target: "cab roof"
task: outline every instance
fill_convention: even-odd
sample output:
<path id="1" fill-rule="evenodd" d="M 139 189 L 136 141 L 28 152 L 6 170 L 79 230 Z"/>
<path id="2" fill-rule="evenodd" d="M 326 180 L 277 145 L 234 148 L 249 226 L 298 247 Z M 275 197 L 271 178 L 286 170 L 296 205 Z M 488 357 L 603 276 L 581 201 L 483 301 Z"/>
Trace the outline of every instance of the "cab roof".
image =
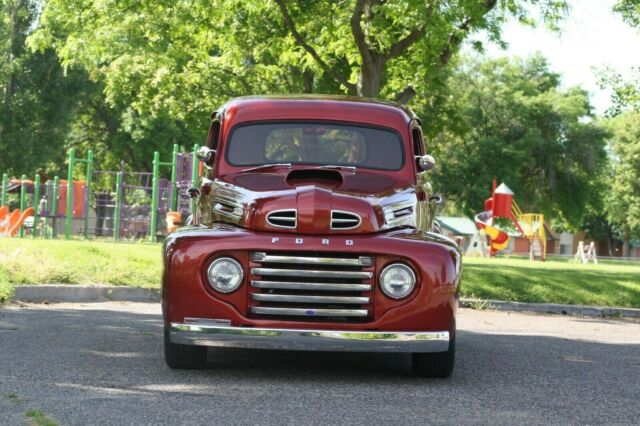
<path id="1" fill-rule="evenodd" d="M 268 96 L 250 96 L 231 99 L 220 108 L 219 112 L 235 124 L 241 122 L 265 120 L 297 120 L 312 119 L 356 122 L 393 127 L 403 127 L 418 117 L 408 108 L 389 101 L 351 96 L 329 95 L 270 95 Z"/>

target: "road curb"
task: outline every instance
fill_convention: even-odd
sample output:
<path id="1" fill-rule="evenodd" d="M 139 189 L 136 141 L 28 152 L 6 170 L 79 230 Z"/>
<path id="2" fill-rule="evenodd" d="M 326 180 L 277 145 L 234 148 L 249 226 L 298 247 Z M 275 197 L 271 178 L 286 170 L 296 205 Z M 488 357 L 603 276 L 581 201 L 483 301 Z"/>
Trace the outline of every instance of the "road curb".
<path id="1" fill-rule="evenodd" d="M 58 303 L 62 302 L 73 303 L 84 303 L 114 301 L 137 302 L 160 302 L 160 293 L 159 289 L 106 285 L 92 285 L 88 286 L 78 285 L 52 284 L 43 284 L 41 285 L 20 285 L 15 287 L 14 301 L 37 303 Z M 546 303 L 528 303 L 492 300 L 462 298 L 459 303 L 460 307 L 476 309 L 485 309 L 515 312 L 527 312 L 576 316 L 599 317 L 619 317 L 640 318 L 640 309 L 590 306 L 586 305 L 570 305 Z"/>
<path id="2" fill-rule="evenodd" d="M 66 302 L 70 303 L 93 302 L 121 301 L 134 302 L 160 302 L 160 291 L 156 289 L 120 286 L 104 285 L 93 285 L 89 286 L 77 285 L 53 284 L 44 284 L 42 285 L 20 285 L 15 287 L 14 301 L 37 303 L 55 303 Z"/>
<path id="3" fill-rule="evenodd" d="M 485 309 L 516 312 L 527 312 L 576 316 L 599 317 L 619 317 L 640 318 L 640 309 L 611 307 L 603 307 L 584 305 L 571 305 L 547 303 L 528 303 L 494 300 L 472 299 L 461 299 L 459 305 L 461 307 L 477 309 Z"/>

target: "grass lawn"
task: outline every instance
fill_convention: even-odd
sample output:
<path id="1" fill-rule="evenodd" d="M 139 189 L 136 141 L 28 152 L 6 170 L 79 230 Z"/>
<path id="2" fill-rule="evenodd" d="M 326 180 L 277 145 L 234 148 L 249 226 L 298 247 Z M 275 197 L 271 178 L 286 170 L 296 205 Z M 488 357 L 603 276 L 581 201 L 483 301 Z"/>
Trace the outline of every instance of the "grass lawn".
<path id="1" fill-rule="evenodd" d="M 13 285 L 49 283 L 82 284 L 108 284 L 158 288 L 160 284 L 161 268 L 160 244 L 136 243 L 115 243 L 103 241 L 94 241 L 36 240 L 29 238 L 2 238 L 0 242 L 0 301 L 7 298 L 13 293 Z"/>
<path id="2" fill-rule="evenodd" d="M 462 296 L 469 297 L 527 302 L 543 302 L 640 308 L 640 263 L 631 262 L 627 264 L 616 262 L 594 265 L 576 264 L 563 259 L 544 262 L 531 262 L 525 259 L 484 259 L 464 258 Z M 14 285 L 25 284 L 52 283 L 83 284 L 109 284 L 159 288 L 161 269 L 160 245 L 144 243 L 115 243 L 103 241 L 88 241 L 14 239 L 0 239 L 0 301 L 9 299 Z"/>
<path id="3" fill-rule="evenodd" d="M 464 258 L 463 266 L 462 295 L 468 297 L 526 302 L 543 302 L 640 308 L 640 262 L 615 262 L 583 265 L 566 260 L 552 260 L 545 262 L 531 262 L 527 259 L 514 259 L 504 258 L 488 259 Z"/>

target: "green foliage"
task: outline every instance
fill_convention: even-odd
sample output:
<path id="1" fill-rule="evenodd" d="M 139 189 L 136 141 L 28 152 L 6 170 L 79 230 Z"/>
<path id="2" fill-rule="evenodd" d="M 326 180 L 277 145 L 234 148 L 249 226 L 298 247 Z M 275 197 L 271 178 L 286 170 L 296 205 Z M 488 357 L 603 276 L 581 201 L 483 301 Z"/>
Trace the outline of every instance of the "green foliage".
<path id="1" fill-rule="evenodd" d="M 640 67 L 633 70 L 630 78 L 626 79 L 620 74 L 609 68 L 605 68 L 598 73 L 600 87 L 612 90 L 611 99 L 611 106 L 607 113 L 612 116 L 628 110 L 640 110 Z"/>
<path id="2" fill-rule="evenodd" d="M 489 197 L 492 179 L 507 183 L 515 193 L 518 202 L 524 211 L 544 213 L 549 218 L 558 218 L 566 225 L 576 228 L 581 224 L 589 207 L 599 211 L 600 184 L 597 177 L 605 163 L 605 132 L 591 122 L 592 114 L 587 92 L 578 88 L 560 89 L 560 75 L 550 71 L 546 60 L 539 55 L 525 60 L 469 60 L 463 63 L 448 81 L 451 96 L 448 105 L 448 120 L 443 131 L 433 137 L 428 147 L 440 161 L 435 175 L 436 185 L 468 215 L 481 210 L 484 199 Z"/>
<path id="3" fill-rule="evenodd" d="M 625 21 L 630 25 L 640 27 L 640 0 L 618 0 L 614 7 L 614 11 L 620 13 Z"/>
<path id="4" fill-rule="evenodd" d="M 38 426 L 58 426 L 58 422 L 44 414 L 41 410 L 37 410 L 33 409 L 26 412 L 25 415 L 30 421 L 31 424 Z"/>
<path id="5" fill-rule="evenodd" d="M 612 173 L 609 177 L 606 201 L 606 209 L 610 222 L 618 228 L 627 244 L 630 238 L 640 238 L 640 111 L 628 111 L 611 119 L 606 123 L 612 135 L 610 148 L 612 152 Z"/>
<path id="6" fill-rule="evenodd" d="M 17 175 L 27 172 L 31 177 L 37 168 L 56 168 L 55 164 L 61 164 L 64 152 L 59 150 L 68 129 L 68 118 L 73 108 L 79 73 L 73 72 L 63 79 L 63 74 L 56 55 L 50 48 L 34 54 L 25 48 L 25 40 L 37 15 L 37 0 L 6 0 L 0 2 L 0 56 L 4 59 L 0 63 L 0 150 L 0 170 Z"/>
<path id="7" fill-rule="evenodd" d="M 31 46 L 38 49 L 55 48 L 66 69 L 85 68 L 94 80 L 102 82 L 109 106 L 126 105 L 142 117 L 166 116 L 185 124 L 186 128 L 199 128 L 212 109 L 230 97 L 246 94 L 295 92 L 346 93 L 393 98 L 411 86 L 418 88 L 418 103 L 427 103 L 445 74 L 450 59 L 463 41 L 484 30 L 492 41 L 500 42 L 500 27 L 512 15 L 524 22 L 529 21 L 528 11 L 534 6 L 551 26 L 558 22 L 566 11 L 566 2 L 558 0 L 517 0 L 501 1 L 453 0 L 435 4 L 414 0 L 387 2 L 372 0 L 353 0 L 344 2 L 235 0 L 200 1 L 170 0 L 51 0 L 46 3 L 40 28 L 30 39 Z"/>

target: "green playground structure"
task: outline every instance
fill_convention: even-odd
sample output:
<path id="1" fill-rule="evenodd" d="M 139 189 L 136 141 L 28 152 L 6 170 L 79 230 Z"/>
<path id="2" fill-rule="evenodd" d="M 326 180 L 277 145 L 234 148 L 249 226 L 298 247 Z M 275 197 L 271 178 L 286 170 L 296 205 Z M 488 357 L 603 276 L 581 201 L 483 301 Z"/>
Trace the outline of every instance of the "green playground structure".
<path id="1" fill-rule="evenodd" d="M 11 210 L 23 212 L 31 207 L 34 211 L 24 219 L 15 235 L 21 237 L 29 234 L 34 238 L 56 238 L 64 232 L 64 239 L 102 237 L 112 238 L 117 241 L 124 238 L 135 239 L 145 238 L 155 243 L 166 232 L 162 219 L 168 212 L 183 218 L 193 213 L 195 205 L 186 193 L 186 189 L 196 185 L 198 177 L 197 144 L 188 152 L 181 152 L 178 144 L 174 144 L 170 161 L 161 161 L 159 152 L 154 152 L 152 163 L 152 172 L 106 171 L 95 169 L 94 153 L 91 149 L 87 151 L 86 157 L 77 157 L 75 147 L 68 151 L 68 168 L 66 180 L 56 176 L 51 180 L 37 173 L 31 181 L 25 174 L 18 179 L 12 179 L 4 172 L 0 192 L 0 212 L 7 212 L 0 214 L 0 236 L 9 236 L 8 232 L 3 232 L 3 225 L 8 227 Z M 78 170 L 78 166 L 85 166 L 84 170 Z M 75 178 L 84 175 L 83 181 Z"/>

